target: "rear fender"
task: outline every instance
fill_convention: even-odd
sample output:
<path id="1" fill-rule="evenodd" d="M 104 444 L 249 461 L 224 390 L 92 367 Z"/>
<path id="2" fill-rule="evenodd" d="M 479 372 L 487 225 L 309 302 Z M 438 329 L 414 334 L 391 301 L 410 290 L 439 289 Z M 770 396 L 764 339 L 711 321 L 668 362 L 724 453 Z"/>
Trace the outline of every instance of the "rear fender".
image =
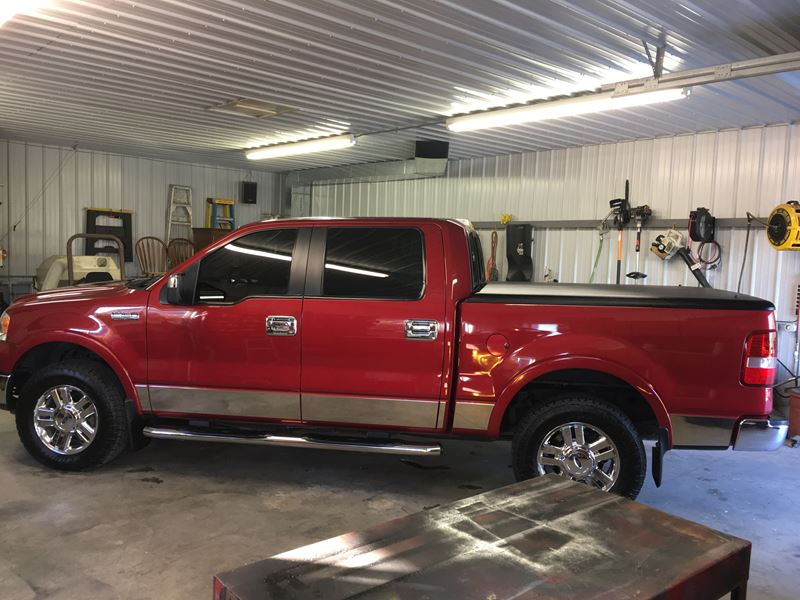
<path id="1" fill-rule="evenodd" d="M 648 404 L 656 417 L 659 427 L 666 428 L 669 433 L 671 446 L 671 424 L 668 412 L 661 398 L 652 385 L 631 368 L 607 359 L 592 356 L 570 355 L 532 362 L 531 366 L 517 373 L 504 388 L 498 397 L 489 422 L 489 433 L 493 436 L 499 436 L 502 421 L 506 411 L 514 398 L 524 387 L 545 375 L 559 371 L 575 369 L 589 370 L 613 376 L 623 381 L 638 391 Z"/>

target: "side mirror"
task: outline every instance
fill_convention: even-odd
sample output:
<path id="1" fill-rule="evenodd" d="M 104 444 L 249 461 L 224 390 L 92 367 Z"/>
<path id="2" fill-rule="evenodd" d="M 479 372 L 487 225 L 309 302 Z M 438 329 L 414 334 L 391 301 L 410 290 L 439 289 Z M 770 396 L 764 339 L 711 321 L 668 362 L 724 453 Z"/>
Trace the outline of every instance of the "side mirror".
<path id="1" fill-rule="evenodd" d="M 169 276 L 165 289 L 166 289 L 166 302 L 171 305 L 178 305 L 182 304 L 181 297 L 180 284 L 184 278 L 182 273 L 177 274 L 173 274 Z"/>
<path id="2" fill-rule="evenodd" d="M 162 288 L 161 301 L 166 304 L 173 305 L 190 305 L 194 304 L 194 294 L 198 271 L 197 264 L 195 263 L 182 272 L 170 275 L 165 286 Z"/>

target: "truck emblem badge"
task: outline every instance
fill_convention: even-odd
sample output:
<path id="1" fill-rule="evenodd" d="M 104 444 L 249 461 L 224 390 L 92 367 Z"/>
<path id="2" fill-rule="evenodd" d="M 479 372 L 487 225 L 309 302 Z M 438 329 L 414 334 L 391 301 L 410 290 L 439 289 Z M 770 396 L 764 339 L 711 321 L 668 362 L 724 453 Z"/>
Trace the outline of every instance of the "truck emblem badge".
<path id="1" fill-rule="evenodd" d="M 111 314 L 111 319 L 114 320 L 120 321 L 139 320 L 141 315 L 137 312 L 132 312 L 112 311 Z"/>

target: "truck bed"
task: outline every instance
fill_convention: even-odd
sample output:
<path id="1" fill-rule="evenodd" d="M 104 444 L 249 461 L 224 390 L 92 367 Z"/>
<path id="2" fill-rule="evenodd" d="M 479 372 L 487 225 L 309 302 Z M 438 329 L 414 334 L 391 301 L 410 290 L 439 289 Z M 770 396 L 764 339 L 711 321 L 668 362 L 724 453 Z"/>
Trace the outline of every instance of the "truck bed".
<path id="1" fill-rule="evenodd" d="M 636 285 L 617 285 L 591 284 L 504 282 L 488 284 L 465 302 L 492 303 L 597 306 L 613 306 L 741 310 L 773 310 L 774 306 L 770 301 L 751 296 L 723 290 L 695 287 Z"/>

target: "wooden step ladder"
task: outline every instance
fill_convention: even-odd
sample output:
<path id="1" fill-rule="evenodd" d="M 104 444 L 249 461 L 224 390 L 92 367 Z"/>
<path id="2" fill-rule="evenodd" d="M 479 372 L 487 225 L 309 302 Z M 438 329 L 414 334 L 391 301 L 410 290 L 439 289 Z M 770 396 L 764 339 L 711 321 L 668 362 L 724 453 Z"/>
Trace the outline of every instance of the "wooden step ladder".
<path id="1" fill-rule="evenodd" d="M 191 241 L 193 239 L 192 232 L 192 187 L 170 184 L 169 189 L 167 213 L 166 244 L 176 238 L 184 238 Z"/>

